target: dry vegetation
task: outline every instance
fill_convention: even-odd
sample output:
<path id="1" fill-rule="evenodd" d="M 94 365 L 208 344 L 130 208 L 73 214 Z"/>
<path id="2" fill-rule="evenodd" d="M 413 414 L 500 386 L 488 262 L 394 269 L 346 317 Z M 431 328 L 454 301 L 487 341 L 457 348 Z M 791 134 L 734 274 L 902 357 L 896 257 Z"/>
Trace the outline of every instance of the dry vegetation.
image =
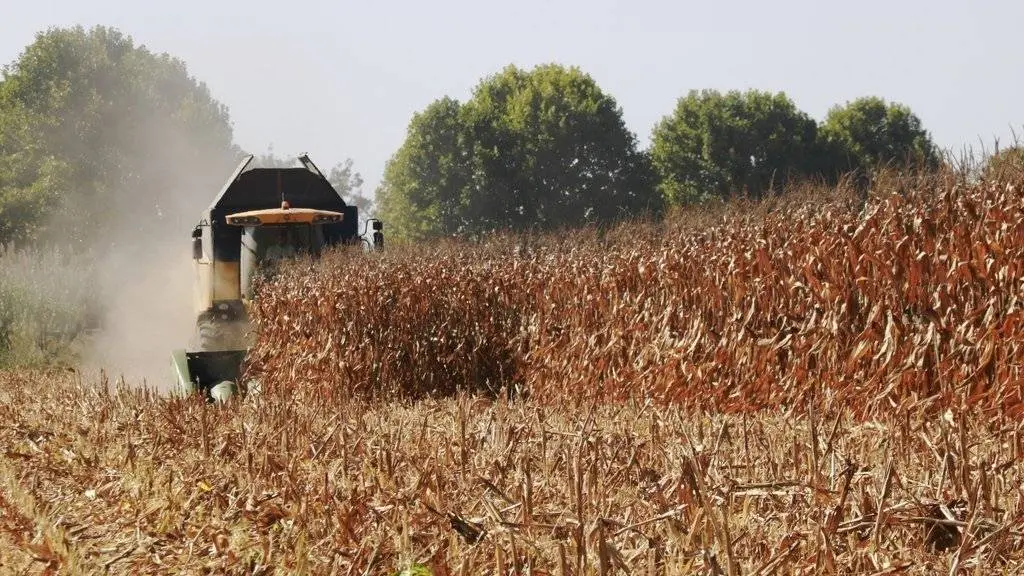
<path id="1" fill-rule="evenodd" d="M 482 244 L 417 247 L 369 258 L 336 253 L 311 269 L 300 263 L 264 287 L 255 314 L 260 333 L 250 370 L 263 381 L 262 394 L 222 407 L 94 382 L 74 373 L 6 372 L 0 380 L 0 571 L 83 573 L 289 573 L 390 574 L 418 562 L 437 574 L 522 574 L 1017 573 L 1024 569 L 1024 491 L 1020 304 L 1024 242 L 1024 176 L 1013 174 L 969 186 L 948 175 L 926 180 L 891 176 L 861 214 L 842 188 L 829 197 L 685 215 L 656 226 L 537 239 L 507 238 Z"/>
<path id="2" fill-rule="evenodd" d="M 916 574 L 950 573 L 953 565 L 986 573 L 1008 573 L 1022 568 L 1021 424 L 1008 422 L 1000 429 L 964 414 L 933 418 L 918 411 L 860 424 L 838 409 L 820 414 L 701 415 L 631 403 L 580 410 L 464 397 L 409 405 L 296 403 L 272 394 L 229 409 L 123 391 L 107 394 L 70 376 L 25 375 L 4 377 L 1 486 L 8 513 L 1 524 L 8 539 L 29 549 L 35 561 L 6 557 L 6 569 L 60 567 L 64 573 L 154 573 L 175 572 L 388 574 L 415 561 L 432 566 L 435 574 L 540 574 L 655 573 L 765 573 L 876 573 L 888 569 Z"/>
<path id="3" fill-rule="evenodd" d="M 81 347 L 84 332 L 97 323 L 96 319 L 101 313 L 100 303 L 95 290 L 96 283 L 88 268 L 95 262 L 91 254 L 75 255 L 53 248 L 47 250 L 29 249 L 17 250 L 9 246 L 0 246 L 0 368 L 27 367 L 51 364 L 55 361 L 73 363 L 77 352 Z"/>
<path id="4" fill-rule="evenodd" d="M 811 399 L 832 399 L 865 416 L 927 404 L 939 408 L 967 404 L 989 415 L 1020 416 L 1024 323 L 1020 322 L 1024 280 L 1024 176 L 964 187 L 953 174 L 917 179 L 893 175 L 881 183 L 882 193 L 860 213 L 843 188 L 810 200 L 785 200 L 754 208 L 684 215 L 653 230 L 642 224 L 608 233 L 573 233 L 560 240 L 505 239 L 474 248 L 455 246 L 409 250 L 368 262 L 339 256 L 311 270 L 301 265 L 267 289 L 255 312 L 263 334 L 253 356 L 253 367 L 271 383 L 289 386 L 297 379 L 333 395 L 382 391 L 385 396 L 448 393 L 454 388 L 509 387 L 527 391 L 532 399 L 546 402 L 639 399 L 724 412 L 779 406 L 805 407 Z"/>

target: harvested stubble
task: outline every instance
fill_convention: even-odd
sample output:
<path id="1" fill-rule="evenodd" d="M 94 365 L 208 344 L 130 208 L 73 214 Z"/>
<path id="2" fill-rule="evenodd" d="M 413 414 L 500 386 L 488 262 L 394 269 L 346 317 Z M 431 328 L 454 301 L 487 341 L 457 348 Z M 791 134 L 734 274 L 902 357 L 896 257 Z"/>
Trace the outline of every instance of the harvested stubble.
<path id="1" fill-rule="evenodd" d="M 31 544 L 30 570 L 58 569 L 63 573 L 279 573 L 390 574 L 415 562 L 430 565 L 434 574 L 614 574 L 627 567 L 632 574 L 877 573 L 1014 573 L 1024 569 L 1022 423 L 997 428 L 973 411 L 931 418 L 923 409 L 862 424 L 844 410 L 809 413 L 764 412 L 758 416 L 704 415 L 630 402 L 584 409 L 464 396 L 406 404 L 331 400 L 301 403 L 277 390 L 221 409 L 193 400 L 171 400 L 124 388 L 110 390 L 74 376 L 24 373 L 0 375 L 0 495 L 16 521 L 0 522 L 0 554 L 10 563 L 9 546 Z"/>
<path id="2" fill-rule="evenodd" d="M 515 388 L 545 402 L 637 399 L 726 412 L 777 406 L 805 407 L 810 399 L 830 398 L 865 416 L 927 404 L 937 411 L 965 404 L 1006 418 L 1023 416 L 1021 364 L 1024 340 L 1021 312 L 1024 265 L 1024 177 L 965 185 L 953 174 L 922 177 L 888 175 L 862 213 L 843 191 L 818 191 L 818 201 L 783 201 L 773 206 L 708 214 L 699 228 L 688 215 L 634 236 L 621 229 L 605 236 L 585 231 L 560 239 L 503 239 L 476 246 L 434 245 L 371 258 L 339 253 L 313 268 L 298 265 L 264 286 L 255 314 L 261 335 L 252 357 L 253 367 L 271 386 L 297 383 L 330 395 L 370 394 L 418 396 L 450 393 L 451 389 Z"/>

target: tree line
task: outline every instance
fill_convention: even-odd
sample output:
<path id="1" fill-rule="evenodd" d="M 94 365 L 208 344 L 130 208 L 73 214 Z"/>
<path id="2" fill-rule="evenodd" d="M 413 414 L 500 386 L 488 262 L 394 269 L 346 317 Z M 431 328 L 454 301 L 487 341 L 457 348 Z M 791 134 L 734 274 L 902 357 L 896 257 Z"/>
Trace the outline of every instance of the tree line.
<path id="1" fill-rule="evenodd" d="M 328 170 L 329 177 L 345 198 L 386 221 L 392 238 L 414 241 L 440 236 L 473 235 L 498 230 L 545 230 L 661 213 L 669 208 L 742 194 L 756 198 L 808 179 L 831 182 L 852 171 L 867 173 L 886 163 L 924 169 L 941 164 L 939 151 L 919 119 L 907 106 L 877 97 L 863 97 L 832 108 L 820 123 L 801 111 L 786 94 L 754 90 L 738 91 L 694 90 L 679 98 L 675 107 L 655 125 L 648 148 L 626 127 L 619 103 L 578 67 L 547 64 L 524 70 L 511 65 L 481 80 L 465 103 L 445 95 L 412 116 L 404 141 L 386 164 L 374 207 L 362 193 L 363 180 L 349 159 Z M 244 153 L 234 142 L 229 110 L 173 56 L 154 53 L 114 28 L 98 26 L 87 30 L 79 26 L 42 31 L 14 62 L 4 68 L 0 85 L 0 242 L 62 241 L 87 245 L 117 229 L 130 235 L 179 233 L 209 200 Z M 261 165 L 280 165 L 272 152 L 258 156 Z"/>
<path id="2" fill-rule="evenodd" d="M 832 108 L 820 124 L 799 109 L 786 94 L 754 90 L 738 91 L 694 90 L 678 99 L 675 109 L 654 126 L 650 148 L 642 149 L 623 121 L 621 106 L 580 68 L 549 64 L 525 70 L 512 66 L 482 80 L 465 103 L 444 96 L 413 116 L 404 143 L 388 162 L 377 195 L 380 214 L 397 236 L 410 240 L 511 229 L 539 230 L 607 221 L 640 214 L 657 214 L 668 208 L 738 195 L 759 198 L 769 191 L 782 192 L 794 182 L 812 180 L 835 183 L 840 176 L 857 171 L 864 173 L 893 162 L 914 170 L 939 166 L 940 153 L 919 119 L 907 106 L 877 97 L 863 97 Z"/>

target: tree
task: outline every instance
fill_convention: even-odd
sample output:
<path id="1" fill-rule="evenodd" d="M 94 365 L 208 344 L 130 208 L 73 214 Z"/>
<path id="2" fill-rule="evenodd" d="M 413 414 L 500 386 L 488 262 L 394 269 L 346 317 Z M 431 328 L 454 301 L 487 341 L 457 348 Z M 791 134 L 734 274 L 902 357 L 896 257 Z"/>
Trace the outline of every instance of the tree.
<path id="1" fill-rule="evenodd" d="M 550 64 L 527 71 L 510 66 L 478 83 L 470 100 L 462 104 L 450 98 L 439 99 L 412 119 L 405 142 L 389 161 L 378 195 L 382 215 L 399 237 L 419 239 L 441 234 L 473 234 L 495 230 L 548 230 L 558 227 L 610 221 L 661 207 L 660 197 L 656 193 L 649 158 L 637 149 L 636 137 L 626 129 L 620 109 L 613 98 L 602 92 L 594 80 L 579 69 Z"/>
<path id="2" fill-rule="evenodd" d="M 259 154 L 253 154 L 253 158 L 249 165 L 250 168 L 290 168 L 299 167 L 300 164 L 296 158 L 278 157 L 274 152 L 272 144 L 265 153 Z"/>
<path id="3" fill-rule="evenodd" d="M 52 157 L 37 162 L 21 163 L 20 155 L 0 156 L 0 242 L 8 243 L 12 242 L 29 243 L 37 238 L 39 231 L 39 224 L 45 217 L 53 203 L 59 201 L 58 191 L 69 188 L 68 168 L 66 164 Z"/>
<path id="4" fill-rule="evenodd" d="M 362 187 L 364 182 L 362 176 L 353 168 L 354 162 L 350 157 L 339 163 L 330 169 L 327 175 L 328 180 L 339 193 L 347 204 L 356 205 L 361 216 L 369 217 L 373 215 L 373 201 L 363 194 Z"/>
<path id="5" fill-rule="evenodd" d="M 626 127 L 617 101 L 602 91 L 592 78 L 577 68 L 548 64 L 526 71 L 511 66 L 481 82 L 463 111 L 475 170 L 463 208 L 468 229 L 476 231 L 495 229 L 543 229 L 609 221 L 660 207 L 647 157 L 638 151 L 636 138 Z"/>
<path id="6" fill-rule="evenodd" d="M 376 194 L 380 217 L 386 222 L 393 238 L 401 240 L 419 241 L 432 237 L 460 232 L 463 200 L 469 193 L 469 185 L 473 170 L 466 141 L 466 131 L 462 123 L 460 102 L 446 96 L 433 102 L 424 110 L 415 114 L 409 124 L 405 141 L 399 149 L 387 162 L 382 180 Z"/>
<path id="7" fill-rule="evenodd" d="M 651 157 L 660 179 L 659 189 L 669 204 L 684 204 L 746 191 L 757 198 L 771 187 L 782 188 L 792 179 L 813 173 L 816 151 L 817 126 L 813 119 L 799 110 L 784 93 L 773 94 L 757 90 L 720 92 L 715 90 L 690 91 L 679 100 L 672 114 L 663 118 L 653 129 Z"/>
<path id="8" fill-rule="evenodd" d="M 62 242 L 112 241 L 117 232 L 124 232 L 126 242 L 142 237 L 181 232 L 215 194 L 241 153 L 233 144 L 227 108 L 212 98 L 206 86 L 189 75 L 184 63 L 165 54 L 156 55 L 117 30 L 99 26 L 88 30 L 78 27 L 62 29 L 54 28 L 40 33 L 15 62 L 6 67 L 0 87 L 0 203 L 5 214 L 14 208 L 21 224 L 0 230 L 0 240 L 42 236 Z"/>
<path id="9" fill-rule="evenodd" d="M 939 153 L 929 134 L 922 126 L 922 122 L 906 105 L 888 102 L 878 97 L 863 97 L 831 109 L 820 129 L 824 158 L 824 167 L 834 174 L 843 172 L 873 170 L 890 163 L 896 163 L 902 166 L 934 168 L 940 163 Z"/>

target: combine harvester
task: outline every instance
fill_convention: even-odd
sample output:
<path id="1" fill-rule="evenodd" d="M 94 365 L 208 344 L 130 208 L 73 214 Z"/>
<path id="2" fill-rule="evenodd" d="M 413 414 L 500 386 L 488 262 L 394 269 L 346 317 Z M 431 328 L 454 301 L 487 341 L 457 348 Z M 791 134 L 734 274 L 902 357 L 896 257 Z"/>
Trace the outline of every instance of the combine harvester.
<path id="1" fill-rule="evenodd" d="M 318 256 L 323 249 L 333 246 L 366 244 L 376 250 L 383 246 L 382 222 L 370 218 L 373 226 L 372 243 L 358 232 L 357 206 L 346 204 L 338 192 L 306 155 L 299 156 L 302 168 L 248 168 L 254 157 L 250 155 L 242 161 L 192 231 L 192 256 L 195 275 L 195 301 L 197 350 L 177 349 L 172 354 L 172 366 L 179 393 L 188 394 L 202 393 L 209 401 L 225 401 L 238 393 L 245 393 L 248 387 L 239 382 L 249 345 L 247 303 L 251 299 L 254 273 L 267 262 L 303 255 Z"/>

